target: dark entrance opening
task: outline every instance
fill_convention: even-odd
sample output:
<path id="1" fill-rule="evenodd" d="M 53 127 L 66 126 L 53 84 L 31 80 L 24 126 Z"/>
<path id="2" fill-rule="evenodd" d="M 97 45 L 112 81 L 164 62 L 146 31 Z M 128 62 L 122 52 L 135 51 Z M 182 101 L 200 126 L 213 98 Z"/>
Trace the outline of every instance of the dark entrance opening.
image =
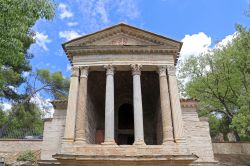
<path id="1" fill-rule="evenodd" d="M 118 145 L 132 145 L 134 141 L 134 122 L 133 109 L 133 105 L 127 103 L 120 106 L 118 112 L 118 139 L 117 141 Z"/>

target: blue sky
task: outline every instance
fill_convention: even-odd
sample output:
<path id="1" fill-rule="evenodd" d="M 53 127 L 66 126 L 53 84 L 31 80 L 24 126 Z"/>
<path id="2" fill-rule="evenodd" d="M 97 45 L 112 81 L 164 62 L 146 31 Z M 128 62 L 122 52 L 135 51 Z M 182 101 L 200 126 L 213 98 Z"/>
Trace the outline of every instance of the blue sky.
<path id="1" fill-rule="evenodd" d="M 249 27 L 250 23 L 250 18 L 246 17 L 244 13 L 250 4 L 250 0 L 150 0 L 63 0 L 55 0 L 57 6 L 55 18 L 51 21 L 39 20 L 33 28 L 36 32 L 36 43 L 31 46 L 30 50 L 35 56 L 31 61 L 33 68 L 47 68 L 53 71 L 62 71 L 65 76 L 69 76 L 69 63 L 61 46 L 62 43 L 78 36 L 90 33 L 121 22 L 125 22 L 134 26 L 179 40 L 184 42 L 183 49 L 180 55 L 184 57 L 190 54 L 197 54 L 205 50 L 210 47 L 213 47 L 216 42 L 224 40 L 230 40 L 235 31 L 234 24 L 239 23 Z"/>
<path id="2" fill-rule="evenodd" d="M 244 14 L 250 4 L 250 0 L 150 0 L 62 0 L 55 0 L 57 6 L 55 18 L 51 21 L 39 20 L 32 29 L 36 31 L 36 43 L 31 46 L 30 51 L 35 55 L 31 62 L 34 70 L 44 68 L 54 71 L 62 71 L 65 76 L 69 77 L 70 73 L 70 66 L 66 56 L 62 49 L 61 44 L 73 38 L 93 32 L 122 22 L 175 39 L 184 42 L 181 53 L 181 60 L 193 54 L 198 56 L 201 52 L 207 51 L 209 48 L 213 48 L 217 42 L 224 44 L 231 40 L 235 31 L 235 24 L 238 23 L 250 28 L 250 17 L 246 17 Z M 32 100 L 43 110 L 47 112 L 45 117 L 52 115 L 53 109 L 51 105 L 48 101 L 50 100 L 47 95 L 37 94 Z M 11 108 L 11 103 L 2 103 L 5 109 Z"/>

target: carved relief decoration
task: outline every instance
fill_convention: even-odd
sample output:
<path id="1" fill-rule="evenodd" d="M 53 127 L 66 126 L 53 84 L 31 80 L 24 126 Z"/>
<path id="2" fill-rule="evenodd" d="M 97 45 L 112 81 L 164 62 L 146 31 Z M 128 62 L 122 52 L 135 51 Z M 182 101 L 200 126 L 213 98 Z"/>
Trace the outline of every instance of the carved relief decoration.
<path id="1" fill-rule="evenodd" d="M 106 75 L 114 75 L 114 71 L 115 69 L 113 65 L 109 64 L 110 65 L 105 65 L 104 67 L 106 70 Z"/>
<path id="2" fill-rule="evenodd" d="M 73 66 L 71 68 L 71 77 L 78 77 L 79 75 L 79 67 Z"/>
<path id="3" fill-rule="evenodd" d="M 81 66 L 80 68 L 81 74 L 80 78 L 81 77 L 87 78 L 88 76 L 88 74 L 89 66 Z"/>
<path id="4" fill-rule="evenodd" d="M 143 43 L 146 43 L 150 45 L 160 45 L 171 46 L 178 49 L 180 47 L 180 43 L 171 39 L 158 35 L 142 30 L 129 26 L 125 24 L 120 24 L 104 30 L 97 32 L 96 33 L 84 36 L 81 38 L 76 39 L 64 44 L 65 47 L 70 46 L 74 46 L 95 45 L 99 45 L 101 40 L 102 41 L 106 41 L 107 46 L 108 45 L 127 45 L 129 42 L 129 40 L 137 40 Z M 108 42 L 107 39 L 112 39 Z"/>
<path id="5" fill-rule="evenodd" d="M 159 65 L 158 70 L 159 77 L 163 77 L 166 76 L 166 72 L 167 66 L 160 66 Z"/>
<path id="6" fill-rule="evenodd" d="M 140 64 L 131 64 L 132 74 L 133 75 L 140 75 L 141 73 L 142 65 Z"/>
<path id="7" fill-rule="evenodd" d="M 167 68 L 168 75 L 173 76 L 177 75 L 176 74 L 176 67 L 173 65 L 168 65 Z"/>

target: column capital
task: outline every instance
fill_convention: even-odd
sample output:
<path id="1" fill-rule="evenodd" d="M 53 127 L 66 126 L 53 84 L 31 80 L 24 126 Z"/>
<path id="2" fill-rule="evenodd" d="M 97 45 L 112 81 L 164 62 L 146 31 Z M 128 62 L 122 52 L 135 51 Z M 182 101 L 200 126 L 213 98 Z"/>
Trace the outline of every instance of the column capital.
<path id="1" fill-rule="evenodd" d="M 173 65 L 167 65 L 167 71 L 168 75 L 172 76 L 176 76 L 176 67 Z"/>
<path id="2" fill-rule="evenodd" d="M 80 69 L 81 73 L 80 77 L 83 78 L 87 78 L 88 76 L 89 66 L 81 66 Z"/>
<path id="3" fill-rule="evenodd" d="M 140 75 L 141 73 L 142 65 L 140 64 L 132 64 L 130 65 L 132 70 L 132 75 Z"/>
<path id="4" fill-rule="evenodd" d="M 71 77 L 78 77 L 79 75 L 79 67 L 77 66 L 72 66 L 71 69 Z"/>
<path id="5" fill-rule="evenodd" d="M 166 74 L 167 66 L 163 65 L 159 66 L 158 67 L 158 71 L 157 71 L 159 75 L 159 77 L 166 77 Z"/>
<path id="6" fill-rule="evenodd" d="M 115 71 L 115 67 L 113 65 L 109 64 L 110 65 L 105 65 L 104 67 L 106 70 L 106 75 L 114 75 Z"/>

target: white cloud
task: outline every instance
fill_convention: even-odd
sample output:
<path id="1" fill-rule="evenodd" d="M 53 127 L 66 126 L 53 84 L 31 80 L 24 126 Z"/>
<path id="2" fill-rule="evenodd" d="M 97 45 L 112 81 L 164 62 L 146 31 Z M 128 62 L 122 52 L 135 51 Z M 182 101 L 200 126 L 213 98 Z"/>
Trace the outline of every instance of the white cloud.
<path id="1" fill-rule="evenodd" d="M 61 19 L 73 17 L 73 13 L 69 10 L 67 5 L 63 3 L 60 3 L 58 7 L 60 13 L 60 17 Z"/>
<path id="2" fill-rule="evenodd" d="M 95 10 L 96 14 L 100 16 L 102 22 L 106 24 L 107 23 L 109 22 L 108 15 L 107 7 L 106 5 L 108 4 L 104 3 L 108 1 L 100 0 L 98 1 L 97 1 Z"/>
<path id="3" fill-rule="evenodd" d="M 23 72 L 23 76 L 26 77 L 28 77 L 30 74 L 30 72 Z"/>
<path id="4" fill-rule="evenodd" d="M 119 0 L 117 6 L 118 6 L 117 10 L 119 14 L 123 17 L 131 19 L 135 19 L 139 17 L 140 13 L 139 11 L 135 0 Z"/>
<path id="5" fill-rule="evenodd" d="M 78 37 L 81 35 L 77 32 L 72 30 L 68 31 L 60 31 L 59 34 L 60 39 L 61 38 L 65 38 L 67 41 Z"/>
<path id="6" fill-rule="evenodd" d="M 52 117 L 54 110 L 54 109 L 51 103 L 50 104 L 50 99 L 46 99 L 41 96 L 38 93 L 37 95 L 31 98 L 31 102 L 37 105 L 40 110 L 41 110 L 43 114 L 43 118 L 47 118 Z"/>
<path id="7" fill-rule="evenodd" d="M 200 32 L 197 34 L 189 35 L 185 35 L 185 36 L 181 41 L 183 42 L 183 46 L 180 55 L 180 59 L 184 59 L 191 55 L 193 55 L 197 56 L 202 53 L 207 52 L 212 43 L 212 41 L 211 37 L 207 36 L 204 32 Z"/>
<path id="8" fill-rule="evenodd" d="M 237 32 L 236 32 L 232 34 L 227 36 L 222 40 L 218 43 L 216 44 L 215 48 L 221 48 L 226 46 L 232 42 L 235 37 L 237 37 Z"/>
<path id="9" fill-rule="evenodd" d="M 77 0 L 78 6 L 83 18 L 84 18 L 82 23 L 80 24 L 86 25 L 85 28 L 89 31 L 94 31 L 102 28 L 107 26 L 111 21 L 111 16 L 116 15 L 118 19 L 123 21 L 127 21 L 127 19 L 131 20 L 135 19 L 139 17 L 140 13 L 137 6 L 137 0 L 89 0 L 87 1 Z"/>
<path id="10" fill-rule="evenodd" d="M 78 22 L 68 22 L 67 25 L 71 27 L 73 26 L 77 26 L 78 24 Z"/>
<path id="11" fill-rule="evenodd" d="M 51 42 L 51 40 L 47 37 L 49 36 L 39 32 L 36 32 L 35 35 L 34 40 L 35 38 L 36 42 L 38 45 L 40 47 L 46 51 L 48 51 L 48 49 L 46 45 L 46 44 Z"/>
<path id="12" fill-rule="evenodd" d="M 3 111 L 6 111 L 11 109 L 12 107 L 12 105 L 8 103 L 3 103 L 1 104 L 2 106 Z"/>
<path id="13" fill-rule="evenodd" d="M 69 64 L 67 64 L 66 70 L 69 71 L 71 71 L 71 65 Z"/>

